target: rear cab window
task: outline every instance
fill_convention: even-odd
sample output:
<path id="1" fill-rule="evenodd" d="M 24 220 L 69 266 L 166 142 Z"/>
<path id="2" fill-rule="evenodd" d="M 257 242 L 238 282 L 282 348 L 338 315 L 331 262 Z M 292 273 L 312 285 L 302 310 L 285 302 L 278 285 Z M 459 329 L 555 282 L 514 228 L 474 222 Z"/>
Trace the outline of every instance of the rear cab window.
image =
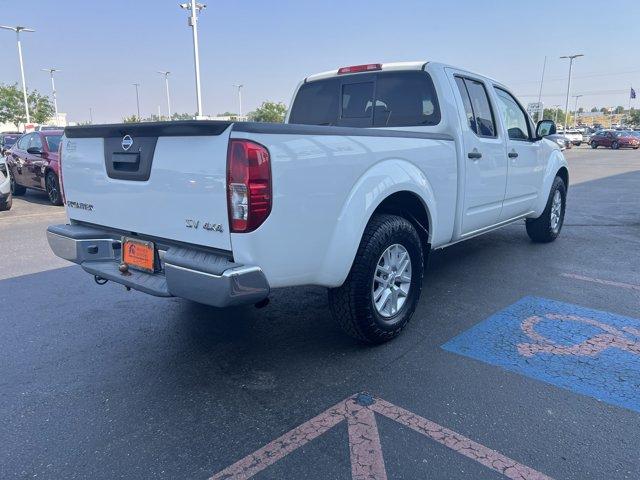
<path id="1" fill-rule="evenodd" d="M 390 127 L 436 125 L 440 122 L 440 110 L 434 85 L 428 72 L 417 71 L 396 71 L 349 75 L 319 80 L 303 84 L 296 95 L 288 122 L 294 124 L 370 127 Z"/>

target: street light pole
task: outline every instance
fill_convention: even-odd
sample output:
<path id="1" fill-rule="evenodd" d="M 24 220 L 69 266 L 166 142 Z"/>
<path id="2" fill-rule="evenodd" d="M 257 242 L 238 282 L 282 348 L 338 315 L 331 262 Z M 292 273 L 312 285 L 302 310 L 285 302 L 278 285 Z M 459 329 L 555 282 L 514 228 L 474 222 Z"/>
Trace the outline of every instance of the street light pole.
<path id="1" fill-rule="evenodd" d="M 20 36 L 20 32 L 34 32 L 35 30 L 22 26 L 17 26 L 13 27 L 9 26 L 4 26 L 0 25 L 0 28 L 16 32 L 17 40 L 17 46 L 19 58 L 22 85 L 24 105 L 25 106 L 26 122 L 28 125 L 30 122 L 30 116 L 29 111 L 25 77 L 23 60 L 21 44 Z"/>
<path id="2" fill-rule="evenodd" d="M 577 125 L 577 121 L 578 109 L 577 110 L 578 99 L 584 95 L 574 95 L 575 100 L 574 115 L 574 129 Z"/>
<path id="3" fill-rule="evenodd" d="M 543 118 L 543 108 L 541 105 L 541 98 L 542 92 L 545 73 L 546 67 L 547 56 L 545 56 L 543 66 L 541 79 L 539 92 L 538 101 L 539 112 L 538 117 L 538 121 L 542 120 Z"/>
<path id="4" fill-rule="evenodd" d="M 135 83 L 133 84 L 135 87 L 136 91 L 136 95 L 137 111 L 138 121 L 141 121 L 140 107 L 139 100 L 139 88 L 140 84 L 139 83 Z"/>
<path id="5" fill-rule="evenodd" d="M 567 89 L 566 95 L 565 112 L 566 117 L 565 120 L 565 129 L 566 131 L 568 121 L 569 113 L 568 107 L 569 101 L 570 90 L 571 82 L 572 64 L 574 59 L 584 56 L 583 54 L 575 54 L 573 55 L 565 56 L 561 56 L 560 59 L 569 59 L 569 69 Z"/>
<path id="6" fill-rule="evenodd" d="M 57 92 L 55 87 L 54 74 L 54 73 L 60 71 L 60 70 L 53 68 L 50 68 L 46 69 L 41 69 L 42 71 L 49 72 L 51 81 L 53 101 L 54 103 L 54 107 L 56 122 L 58 121 L 58 115 Z"/>
<path id="7" fill-rule="evenodd" d="M 242 117 L 242 98 L 241 89 L 242 89 L 244 85 L 243 84 L 240 84 L 236 85 L 232 85 L 238 89 L 238 96 L 239 108 L 239 112 L 238 116 L 241 117 Z"/>
<path id="8" fill-rule="evenodd" d="M 172 116 L 170 99 L 169 84 L 168 77 L 170 73 L 169 71 L 159 71 L 156 73 L 158 73 L 164 76 L 165 83 L 166 99 L 167 103 L 168 119 L 171 120 L 171 114 Z"/>
<path id="9" fill-rule="evenodd" d="M 197 106 L 196 119 L 202 116 L 202 110 L 201 89 L 200 76 L 199 53 L 198 41 L 197 22 L 200 11 L 207 7 L 205 4 L 197 3 L 196 0 L 191 0 L 190 3 L 183 3 L 178 5 L 183 9 L 190 10 L 190 15 L 188 21 L 188 25 L 192 27 L 194 54 L 195 77 Z"/>

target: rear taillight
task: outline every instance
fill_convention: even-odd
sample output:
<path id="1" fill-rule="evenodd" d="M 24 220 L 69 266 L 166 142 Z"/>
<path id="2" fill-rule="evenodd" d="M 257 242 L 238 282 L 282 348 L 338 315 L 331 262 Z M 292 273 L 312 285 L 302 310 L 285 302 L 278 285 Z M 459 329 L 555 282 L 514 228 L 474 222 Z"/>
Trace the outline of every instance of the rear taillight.
<path id="1" fill-rule="evenodd" d="M 229 143 L 227 167 L 228 210 L 230 227 L 230 231 L 234 233 L 250 232 L 258 228 L 270 214 L 272 205 L 272 194 L 270 156 L 268 151 L 264 146 L 248 140 L 238 139 L 231 139 Z"/>
<path id="2" fill-rule="evenodd" d="M 356 73 L 364 72 L 381 70 L 383 65 L 379 64 L 367 64 L 359 65 L 344 67 L 339 68 L 338 73 L 339 75 L 343 74 Z"/>

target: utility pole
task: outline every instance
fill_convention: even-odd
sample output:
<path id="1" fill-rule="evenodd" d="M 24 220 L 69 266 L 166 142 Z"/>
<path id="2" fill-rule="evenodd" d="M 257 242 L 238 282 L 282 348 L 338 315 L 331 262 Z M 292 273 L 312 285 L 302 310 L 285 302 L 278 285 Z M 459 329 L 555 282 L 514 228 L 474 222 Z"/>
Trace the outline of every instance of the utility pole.
<path id="1" fill-rule="evenodd" d="M 137 113 L 138 121 L 141 121 L 140 107 L 139 98 L 139 89 L 140 85 L 141 84 L 137 83 L 132 84 L 135 86 L 136 91 L 136 95 Z"/>
<path id="2" fill-rule="evenodd" d="M 539 112 L 537 121 L 538 120 L 539 121 L 543 119 L 543 107 L 541 104 L 541 98 L 545 73 L 546 68 L 547 56 L 545 56 L 543 66 L 541 79 L 539 93 L 538 100 Z"/>
<path id="3" fill-rule="evenodd" d="M 49 69 L 44 68 L 46 69 L 41 69 L 42 71 L 49 72 L 51 81 L 53 101 L 54 103 L 54 107 L 56 122 L 58 121 L 58 115 L 57 92 L 55 87 L 54 74 L 55 72 L 59 72 L 60 70 L 53 68 L 47 68 Z"/>
<path id="4" fill-rule="evenodd" d="M 93 124 L 93 116 L 92 107 L 89 107 L 90 123 L 91 124 Z"/>
<path id="5" fill-rule="evenodd" d="M 565 120 L 565 129 L 566 131 L 569 115 L 569 110 L 568 110 L 571 81 L 572 67 L 573 60 L 579 57 L 585 56 L 582 54 L 573 54 L 575 55 L 561 56 L 560 59 L 569 59 L 569 69 L 567 89 L 566 95 L 565 112 L 566 117 Z"/>
<path id="6" fill-rule="evenodd" d="M 574 117 L 574 129 L 577 125 L 577 121 L 578 111 L 577 107 L 578 103 L 578 99 L 584 95 L 574 95 L 575 100 Z"/>
<path id="7" fill-rule="evenodd" d="M 244 85 L 240 84 L 236 84 L 238 85 L 232 85 L 238 89 L 238 96 L 239 108 L 239 112 L 238 116 L 241 117 L 242 117 L 242 96 L 241 91 Z"/>
<path id="8" fill-rule="evenodd" d="M 19 60 L 21 75 L 24 105 L 25 109 L 26 121 L 27 124 L 31 123 L 29 110 L 25 76 L 20 35 L 21 32 L 35 32 L 35 30 L 22 26 L 17 26 L 13 27 L 9 26 L 4 26 L 0 25 L 0 28 L 7 30 L 11 30 L 16 32 L 17 40 L 17 45 Z"/>
<path id="9" fill-rule="evenodd" d="M 168 77 L 170 73 L 169 71 L 159 71 L 156 73 L 158 73 L 164 76 L 165 88 L 167 106 L 168 118 L 170 121 L 172 116 L 170 99 L 169 84 Z"/>
<path id="10" fill-rule="evenodd" d="M 203 117 L 202 108 L 201 91 L 200 72 L 198 42 L 198 34 L 197 29 L 198 15 L 206 6 L 205 4 L 197 3 L 196 0 L 191 0 L 190 3 L 185 3 L 179 4 L 180 8 L 191 11 L 188 20 L 188 25 L 192 28 L 194 55 L 195 78 L 196 88 L 196 94 L 197 106 L 196 119 Z"/>

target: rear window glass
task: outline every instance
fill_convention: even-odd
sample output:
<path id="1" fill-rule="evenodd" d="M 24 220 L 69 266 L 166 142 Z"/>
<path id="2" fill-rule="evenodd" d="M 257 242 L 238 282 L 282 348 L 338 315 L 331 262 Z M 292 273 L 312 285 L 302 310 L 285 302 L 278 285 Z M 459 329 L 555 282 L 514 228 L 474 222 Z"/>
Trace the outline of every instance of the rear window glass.
<path id="1" fill-rule="evenodd" d="M 358 75 L 352 75 L 315 81 L 302 85 L 294 101 L 288 123 L 315 125 L 355 125 L 350 119 L 362 119 L 356 125 L 367 127 L 385 127 L 435 125 L 440 122 L 440 111 L 434 86 L 430 76 L 425 71 L 410 71 L 406 72 L 382 72 L 372 77 L 368 76 L 366 80 L 358 82 Z"/>
<path id="2" fill-rule="evenodd" d="M 5 146 L 10 146 L 14 144 L 18 138 L 18 135 L 5 135 L 3 141 Z"/>
<path id="3" fill-rule="evenodd" d="M 57 152 L 58 150 L 61 139 L 61 135 L 47 135 L 45 138 L 47 143 L 48 149 L 51 152 Z"/>
<path id="4" fill-rule="evenodd" d="M 314 125 L 336 125 L 338 116 L 339 84 L 339 80 L 335 78 L 303 84 L 300 88 L 294 101 L 290 115 L 290 123 Z"/>

